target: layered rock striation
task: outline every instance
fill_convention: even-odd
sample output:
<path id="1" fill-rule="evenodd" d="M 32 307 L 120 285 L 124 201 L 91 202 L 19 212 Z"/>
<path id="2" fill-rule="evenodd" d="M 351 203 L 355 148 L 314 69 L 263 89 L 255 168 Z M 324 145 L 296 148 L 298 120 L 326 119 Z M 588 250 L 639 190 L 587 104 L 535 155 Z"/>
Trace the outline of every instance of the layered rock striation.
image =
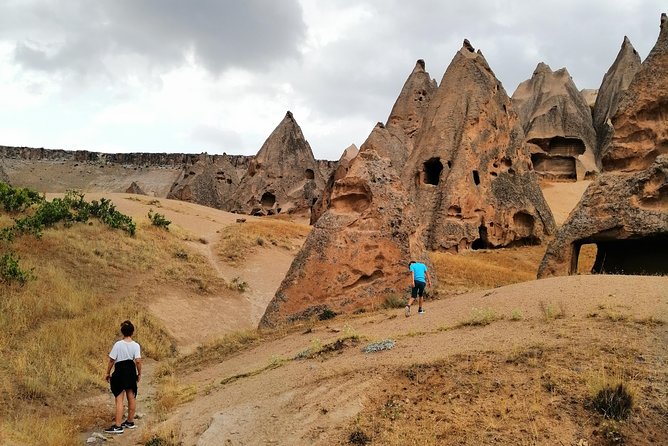
<path id="1" fill-rule="evenodd" d="M 604 76 L 599 91 L 594 107 L 593 114 L 593 122 L 597 137 L 597 157 L 601 154 L 609 143 L 613 133 L 613 128 L 611 120 L 612 116 L 616 113 L 620 99 L 629 86 L 641 66 L 641 60 L 639 55 L 632 45 L 629 39 L 625 36 L 621 47 L 615 60 Z"/>
<path id="2" fill-rule="evenodd" d="M 379 308 L 389 295 L 403 292 L 409 284 L 408 265 L 411 258 L 428 262 L 426 251 L 420 239 L 412 203 L 392 165 L 391 158 L 381 155 L 387 151 L 382 145 L 391 135 L 383 125 L 377 125 L 352 161 L 344 177 L 336 180 L 332 188 L 329 207 L 317 221 L 262 318 L 260 326 L 273 326 L 278 323 L 312 317 L 326 310 L 349 313 L 359 309 Z"/>
<path id="3" fill-rule="evenodd" d="M 602 158 L 604 173 L 591 184 L 577 206 L 549 245 L 538 272 L 538 277 L 573 274 L 577 271 L 578 259 L 581 246 L 585 244 L 596 244 L 597 254 L 593 272 L 623 274 L 668 274 L 668 152 L 668 22 L 665 13 L 661 18 L 661 31 L 656 44 L 629 85 L 612 119 L 614 135 Z"/>
<path id="4" fill-rule="evenodd" d="M 451 62 L 426 113 L 413 150 L 403 170 L 404 183 L 419 212 L 425 245 L 432 250 L 458 251 L 468 249 L 504 247 L 515 244 L 538 243 L 555 230 L 554 219 L 538 185 L 537 177 L 531 170 L 531 161 L 523 141 L 523 132 L 507 94 L 487 63 L 481 52 L 476 52 L 467 40 Z"/>
<path id="5" fill-rule="evenodd" d="M 250 163 L 247 171 L 241 180 L 226 208 L 231 211 L 259 215 L 272 214 L 280 212 L 308 212 L 316 202 L 325 184 L 320 168 L 314 157 L 310 147 L 292 114 L 289 110 L 285 117 L 268 138 Z"/>
<path id="6" fill-rule="evenodd" d="M 579 181 L 598 171 L 595 154 L 596 136 L 593 125 L 591 111 L 583 96 L 576 87 L 568 71 L 564 68 L 554 71 L 546 64 L 539 63 L 530 79 L 520 84 L 512 96 L 512 103 L 521 121 L 531 156 L 531 161 L 536 172 L 549 179 Z"/>
<path id="7" fill-rule="evenodd" d="M 203 155 L 192 165 L 185 167 L 179 177 L 172 186 L 167 196 L 169 198 L 192 202 L 219 209 L 224 209 L 233 194 L 239 185 L 239 179 L 236 169 L 226 157 L 214 157 Z"/>

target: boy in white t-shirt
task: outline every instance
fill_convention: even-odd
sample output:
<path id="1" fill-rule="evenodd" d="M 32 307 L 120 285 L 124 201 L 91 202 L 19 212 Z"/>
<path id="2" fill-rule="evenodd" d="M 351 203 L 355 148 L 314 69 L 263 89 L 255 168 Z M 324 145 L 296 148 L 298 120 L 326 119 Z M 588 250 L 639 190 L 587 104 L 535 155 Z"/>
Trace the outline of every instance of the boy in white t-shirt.
<path id="1" fill-rule="evenodd" d="M 123 433 L 125 428 L 132 429 L 136 427 L 134 421 L 136 406 L 137 385 L 141 375 L 141 349 L 139 344 L 131 339 L 134 332 L 134 327 L 130 320 L 126 320 L 121 325 L 121 332 L 124 336 L 122 340 L 117 341 L 109 354 L 109 358 L 106 379 L 110 384 L 111 390 L 115 398 L 115 424 L 105 430 L 106 433 L 118 434 Z M 123 404 L 124 394 L 128 402 L 128 417 L 125 421 L 121 422 L 123 414 Z M 114 373 L 110 374 L 113 367 Z"/>

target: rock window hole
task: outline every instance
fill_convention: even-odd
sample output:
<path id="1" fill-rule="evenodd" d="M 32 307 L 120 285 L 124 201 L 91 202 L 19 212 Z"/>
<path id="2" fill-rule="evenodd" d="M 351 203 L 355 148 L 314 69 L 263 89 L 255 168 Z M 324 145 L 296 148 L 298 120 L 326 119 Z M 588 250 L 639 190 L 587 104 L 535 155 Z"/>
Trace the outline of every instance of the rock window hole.
<path id="1" fill-rule="evenodd" d="M 308 179 L 314 179 L 314 171 L 311 169 L 306 169 L 305 172 L 305 178 Z"/>
<path id="2" fill-rule="evenodd" d="M 472 172 L 473 178 L 473 180 L 476 186 L 480 184 L 480 179 L 479 174 L 477 170 L 475 170 Z"/>
<path id="3" fill-rule="evenodd" d="M 423 167 L 423 180 L 425 184 L 438 185 L 440 180 L 440 175 L 443 169 L 443 166 L 439 158 L 432 158 L 424 162 Z"/>
<path id="4" fill-rule="evenodd" d="M 275 195 L 269 192 L 264 192 L 261 198 L 261 205 L 266 208 L 270 208 L 274 206 L 276 199 Z"/>
<path id="5" fill-rule="evenodd" d="M 482 223 L 479 227 L 479 238 L 474 241 L 471 246 L 471 249 L 475 250 L 488 248 L 489 244 L 488 240 L 487 227 Z"/>

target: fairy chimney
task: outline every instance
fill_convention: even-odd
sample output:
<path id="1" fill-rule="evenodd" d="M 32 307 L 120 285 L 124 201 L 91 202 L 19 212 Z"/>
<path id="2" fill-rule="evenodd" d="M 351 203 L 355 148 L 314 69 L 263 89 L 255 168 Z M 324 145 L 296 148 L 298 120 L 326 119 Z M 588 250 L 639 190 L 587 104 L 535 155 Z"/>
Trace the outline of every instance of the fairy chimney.
<path id="1" fill-rule="evenodd" d="M 284 118 L 263 144 L 258 153 L 250 163 L 247 171 L 243 177 L 229 205 L 229 210 L 236 212 L 263 215 L 281 212 L 307 212 L 315 203 L 325 184 L 323 177 L 311 149 L 293 115 L 288 111 Z"/>
<path id="2" fill-rule="evenodd" d="M 139 185 L 136 181 L 133 181 L 129 187 L 127 188 L 125 192 L 131 194 L 143 195 L 147 195 Z"/>
<path id="3" fill-rule="evenodd" d="M 425 71 L 425 61 L 421 59 L 416 62 L 415 66 L 405 83 L 394 105 L 388 118 L 386 126 L 390 133 L 400 139 L 406 147 L 407 151 L 406 156 L 412 151 L 415 137 L 422 124 L 422 121 L 427 110 L 430 102 L 437 89 L 437 84 L 435 80 L 430 77 L 429 73 Z"/>
<path id="4" fill-rule="evenodd" d="M 620 274 L 668 274 L 668 166 L 668 53 L 668 20 L 664 13 L 661 18 L 661 31 L 656 44 L 636 74 L 622 98 L 612 119 L 614 135 L 602 158 L 604 171 L 588 188 L 577 206 L 549 245 L 539 268 L 538 277 L 573 274 L 577 271 L 579 253 L 582 245 L 595 244 L 598 251 L 592 272 Z"/>
<path id="5" fill-rule="evenodd" d="M 554 219 L 538 185 L 537 177 L 531 170 L 531 162 L 523 141 L 523 133 L 509 98 L 480 51 L 476 52 L 467 40 L 451 62 L 430 105 L 403 173 L 404 183 L 415 203 L 419 204 L 421 225 L 424 229 L 424 241 L 428 249 L 458 252 L 465 249 L 491 248 L 528 243 L 538 243 L 555 230 Z"/>
<path id="6" fill-rule="evenodd" d="M 629 39 L 625 36 L 619 52 L 615 60 L 604 76 L 599 91 L 594 107 L 593 118 L 593 122 L 597 137 L 597 154 L 599 158 L 605 147 L 609 143 L 612 136 L 613 130 L 611 118 L 617 110 L 620 99 L 623 94 L 628 88 L 633 78 L 640 68 L 641 64 L 641 60 L 639 55 L 632 45 Z"/>
<path id="7" fill-rule="evenodd" d="M 616 112 L 611 119 L 614 132 L 611 143 L 602 149 L 601 160 L 603 170 L 608 171 L 618 170 L 627 171 L 637 171 L 649 167 L 659 154 L 668 153 L 668 75 L 668 22 L 664 13 L 661 19 L 661 30 L 658 40 L 634 77 L 620 100 Z"/>
<path id="8" fill-rule="evenodd" d="M 381 146 L 390 137 L 389 132 L 383 125 L 377 125 L 352 162 L 345 176 L 336 180 L 332 189 L 329 207 L 317 221 L 262 318 L 260 326 L 273 326 L 282 321 L 291 321 L 313 317 L 328 309 L 338 313 L 350 313 L 360 309 L 378 308 L 389 295 L 403 292 L 407 284 L 408 264 L 411 259 L 428 262 L 426 251 L 419 237 L 412 204 L 392 166 L 390 158 L 379 153 L 385 151 Z"/>
<path id="9" fill-rule="evenodd" d="M 226 209 L 226 204 L 231 198 L 240 182 L 235 169 L 226 156 L 216 157 L 202 155 L 191 165 L 186 165 L 178 178 L 172 185 L 167 198 L 182 200 L 220 209 Z"/>
<path id="10" fill-rule="evenodd" d="M 530 79 L 521 83 L 512 96 L 512 103 L 521 121 L 534 169 L 540 175 L 549 179 L 579 181 L 598 171 L 595 154 L 596 136 L 593 125 L 591 111 L 583 96 L 576 87 L 566 67 L 553 72 L 547 64 L 539 63 Z"/>

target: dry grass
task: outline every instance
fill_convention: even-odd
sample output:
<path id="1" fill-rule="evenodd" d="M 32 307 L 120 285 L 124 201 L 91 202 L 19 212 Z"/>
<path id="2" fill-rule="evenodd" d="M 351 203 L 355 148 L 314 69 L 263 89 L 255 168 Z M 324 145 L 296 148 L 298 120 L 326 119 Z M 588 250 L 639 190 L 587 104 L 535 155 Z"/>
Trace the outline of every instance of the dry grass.
<path id="1" fill-rule="evenodd" d="M 161 378 L 156 390 L 154 399 L 153 410 L 158 420 L 164 420 L 167 415 L 175 408 L 179 405 L 190 401 L 195 398 L 197 391 L 194 386 L 188 386 L 180 384 L 175 376 L 171 374 Z"/>
<path id="2" fill-rule="evenodd" d="M 657 368 L 662 366 L 659 359 L 653 363 L 636 361 L 637 351 L 620 345 L 617 338 L 610 345 L 586 342 L 549 348 L 530 344 L 514 349 L 510 354 L 502 352 L 476 352 L 448 357 L 434 363 L 422 364 L 418 363 L 392 371 L 376 370 L 383 375 L 380 386 L 370 395 L 364 409 L 341 435 L 339 444 L 350 444 L 351 438 L 368 440 L 369 445 L 413 445 L 418 446 L 473 444 L 577 444 L 581 438 L 588 444 L 606 445 L 612 437 L 625 439 L 628 444 L 663 444 L 668 438 L 668 427 L 665 423 L 666 407 L 657 407 L 657 399 L 666 394 L 666 386 L 656 381 Z M 592 374 L 600 375 L 600 363 L 622 371 L 625 381 L 632 375 L 638 389 L 644 386 L 638 407 L 650 407 L 611 427 L 607 427 L 605 416 L 587 407 L 594 391 L 591 381 Z"/>
<path id="3" fill-rule="evenodd" d="M 528 246 L 498 250 L 467 251 L 455 255 L 447 253 L 433 252 L 429 254 L 439 281 L 437 291 L 448 294 L 465 292 L 492 288 L 535 279 L 539 264 L 544 254 L 545 246 Z"/>
<path id="4" fill-rule="evenodd" d="M 233 265 L 240 265 L 248 255 L 255 251 L 257 247 L 275 246 L 290 250 L 299 248 L 310 231 L 310 225 L 283 220 L 265 218 L 265 219 L 228 226 L 221 231 L 220 239 L 216 250 L 221 259 Z"/>
<path id="5" fill-rule="evenodd" d="M 157 282 L 178 287 L 185 286 L 203 293 L 226 288 L 225 283 L 202 256 L 190 250 L 177 235 L 151 227 L 147 222 L 140 222 L 136 237 L 94 223 L 46 230 L 40 240 L 30 236 L 20 237 L 13 242 L 12 249 L 20 256 L 22 268 L 33 269 L 36 279 L 23 286 L 0 284 L 0 353 L 3 359 L 0 368 L 0 397 L 2 420 L 0 427 L 0 443 L 60 445 L 78 444 L 75 433 L 86 427 L 86 416 L 71 409 L 81 397 L 107 390 L 107 385 L 101 377 L 105 369 L 107 351 L 118 336 L 118 327 L 123 319 L 132 319 L 137 327 L 135 339 L 140 343 L 146 358 L 159 359 L 175 355 L 173 342 L 159 322 L 145 310 L 144 304 L 151 295 L 144 292 L 145 287 Z M 0 226 L 12 223 L 6 216 L 0 216 Z M 161 407 L 170 407 L 166 396 Z"/>

